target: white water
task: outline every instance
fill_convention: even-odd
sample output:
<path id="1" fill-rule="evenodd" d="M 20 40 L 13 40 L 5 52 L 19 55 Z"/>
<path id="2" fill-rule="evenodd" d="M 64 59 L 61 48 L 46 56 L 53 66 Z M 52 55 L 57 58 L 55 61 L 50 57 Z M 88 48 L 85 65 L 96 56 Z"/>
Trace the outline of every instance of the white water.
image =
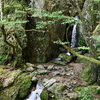
<path id="1" fill-rule="evenodd" d="M 25 100 L 41 100 L 40 95 L 42 91 L 44 88 L 44 87 L 40 81 L 39 80 L 36 86 L 36 90 L 31 92 L 31 93 L 27 99 Z"/>
<path id="2" fill-rule="evenodd" d="M 76 30 L 77 26 L 77 23 L 75 23 L 75 24 L 72 31 L 72 33 L 71 44 L 71 48 L 75 48 L 76 46 L 77 40 L 77 36 L 76 38 L 77 34 L 77 28 Z M 78 20 L 80 18 L 77 16 L 75 16 L 75 19 Z"/>
<path id="3" fill-rule="evenodd" d="M 76 28 L 76 24 L 75 24 L 72 31 L 72 35 L 71 44 L 71 48 L 74 48 L 76 45 L 76 41 L 77 43 L 76 38 L 77 33 Z"/>

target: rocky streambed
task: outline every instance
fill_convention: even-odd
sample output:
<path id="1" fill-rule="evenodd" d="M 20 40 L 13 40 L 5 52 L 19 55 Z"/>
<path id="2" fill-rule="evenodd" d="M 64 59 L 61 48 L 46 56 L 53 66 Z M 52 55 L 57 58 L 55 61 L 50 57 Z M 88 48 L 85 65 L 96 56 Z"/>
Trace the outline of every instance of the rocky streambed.
<path id="1" fill-rule="evenodd" d="M 35 64 L 27 63 L 23 66 L 20 68 L 14 69 L 13 70 L 11 66 L 6 66 L 0 65 L 0 100 L 24 100 L 28 97 L 31 92 L 35 90 L 35 88 L 37 81 L 41 81 L 41 82 L 44 86 L 45 87 L 40 96 L 42 100 L 76 100 L 79 96 L 80 95 L 79 92 L 75 92 L 74 90 L 77 86 L 78 87 L 86 86 L 88 84 L 83 79 L 79 77 L 80 72 L 84 69 L 84 64 L 82 63 L 75 63 L 73 62 L 64 66 L 59 65 L 52 63 L 39 63 Z M 95 89 L 99 88 L 99 86 L 95 86 Z"/>

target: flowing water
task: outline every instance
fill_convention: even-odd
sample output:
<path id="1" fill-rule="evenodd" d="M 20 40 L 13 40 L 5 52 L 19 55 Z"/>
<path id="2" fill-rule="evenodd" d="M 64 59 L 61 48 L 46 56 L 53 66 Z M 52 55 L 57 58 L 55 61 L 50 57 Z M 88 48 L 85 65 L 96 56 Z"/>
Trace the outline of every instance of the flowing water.
<path id="1" fill-rule="evenodd" d="M 44 88 L 44 87 L 40 81 L 39 80 L 36 86 L 36 90 L 31 92 L 31 93 L 27 99 L 24 100 L 41 100 L 40 95 L 42 91 Z"/>
<path id="2" fill-rule="evenodd" d="M 75 48 L 76 47 L 77 39 L 77 23 L 75 23 L 73 27 L 72 32 L 71 44 L 71 48 Z M 77 16 L 75 16 L 75 19 L 78 20 L 80 18 Z"/>

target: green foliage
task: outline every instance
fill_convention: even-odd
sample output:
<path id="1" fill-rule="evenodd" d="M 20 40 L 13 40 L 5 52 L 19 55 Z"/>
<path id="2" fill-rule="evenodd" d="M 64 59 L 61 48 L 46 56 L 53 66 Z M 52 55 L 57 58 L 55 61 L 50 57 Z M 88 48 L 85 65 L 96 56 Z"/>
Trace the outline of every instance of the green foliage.
<path id="1" fill-rule="evenodd" d="M 92 100 L 93 96 L 92 92 L 90 92 L 92 91 L 87 88 L 84 88 L 81 92 L 81 94 L 79 96 L 79 100 Z"/>
<path id="2" fill-rule="evenodd" d="M 78 49 L 89 50 L 89 47 L 81 46 L 83 47 L 78 47 Z"/>
<path id="3" fill-rule="evenodd" d="M 62 45 L 69 44 L 69 42 L 65 42 L 61 43 L 58 41 L 53 41 L 53 43 L 60 44 Z"/>
<path id="4" fill-rule="evenodd" d="M 0 64 L 4 64 L 4 62 L 6 59 L 1 53 L 0 55 Z"/>
<path id="5" fill-rule="evenodd" d="M 32 17 L 40 17 L 40 18 L 42 21 L 37 22 L 37 29 L 41 29 L 45 27 L 46 25 L 53 24 L 59 20 L 62 20 L 61 24 L 71 23 L 75 22 L 79 23 L 82 21 L 78 20 L 77 20 L 73 17 L 67 16 L 62 13 L 65 11 L 62 10 L 53 12 L 49 13 L 51 12 L 47 12 L 44 10 L 42 11 L 38 9 L 37 8 L 36 13 L 33 14 Z"/>

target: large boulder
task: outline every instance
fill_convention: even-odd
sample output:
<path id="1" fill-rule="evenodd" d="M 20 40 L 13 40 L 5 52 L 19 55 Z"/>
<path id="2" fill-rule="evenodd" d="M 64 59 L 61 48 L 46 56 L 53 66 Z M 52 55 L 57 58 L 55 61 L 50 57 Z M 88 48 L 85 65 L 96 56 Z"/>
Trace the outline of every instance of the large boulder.
<path id="1" fill-rule="evenodd" d="M 0 68 L 0 100 L 9 100 L 7 99 L 12 100 L 14 100 L 21 99 L 26 96 L 28 91 L 30 87 L 32 82 L 31 83 L 31 78 L 28 74 L 27 76 L 27 73 L 22 73 L 22 71 L 20 69 L 11 71 L 8 69 L 6 69 Z"/>

